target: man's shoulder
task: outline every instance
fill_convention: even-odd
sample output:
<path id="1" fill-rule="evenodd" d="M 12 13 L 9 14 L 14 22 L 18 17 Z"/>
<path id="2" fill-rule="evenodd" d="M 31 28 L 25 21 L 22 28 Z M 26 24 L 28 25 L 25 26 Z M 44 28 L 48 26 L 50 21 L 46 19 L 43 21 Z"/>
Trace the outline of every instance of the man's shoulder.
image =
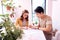
<path id="1" fill-rule="evenodd" d="M 51 20 L 51 17 L 47 15 L 46 16 L 48 20 Z"/>

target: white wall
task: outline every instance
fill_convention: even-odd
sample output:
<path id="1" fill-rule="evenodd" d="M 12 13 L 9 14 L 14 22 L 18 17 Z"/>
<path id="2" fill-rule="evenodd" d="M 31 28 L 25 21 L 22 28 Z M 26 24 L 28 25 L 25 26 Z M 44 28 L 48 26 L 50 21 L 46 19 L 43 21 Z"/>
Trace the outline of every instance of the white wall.
<path id="1" fill-rule="evenodd" d="M 46 0 L 46 15 L 47 15 L 52 17 L 52 0 Z"/>
<path id="2" fill-rule="evenodd" d="M 2 14 L 2 10 L 1 1 L 0 2 L 0 14 Z"/>
<path id="3" fill-rule="evenodd" d="M 52 3 L 52 17 L 53 23 L 53 27 L 59 30 L 60 30 L 60 0 L 53 0 Z"/>
<path id="4" fill-rule="evenodd" d="M 52 17 L 52 21 L 53 29 L 57 29 L 60 30 L 60 0 L 46 0 L 46 14 Z"/>

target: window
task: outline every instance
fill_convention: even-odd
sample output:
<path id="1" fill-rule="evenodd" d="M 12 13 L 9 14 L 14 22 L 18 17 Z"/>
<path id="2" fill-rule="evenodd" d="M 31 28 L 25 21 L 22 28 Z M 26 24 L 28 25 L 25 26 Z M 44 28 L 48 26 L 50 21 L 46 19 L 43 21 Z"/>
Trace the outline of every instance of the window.
<path id="1" fill-rule="evenodd" d="M 33 23 L 37 23 L 38 21 L 38 17 L 37 19 L 36 15 L 34 11 L 36 8 L 36 7 L 40 6 L 44 8 L 44 10 L 46 10 L 46 0 L 32 0 L 32 19 Z M 45 12 L 46 12 L 47 11 L 45 11 Z"/>

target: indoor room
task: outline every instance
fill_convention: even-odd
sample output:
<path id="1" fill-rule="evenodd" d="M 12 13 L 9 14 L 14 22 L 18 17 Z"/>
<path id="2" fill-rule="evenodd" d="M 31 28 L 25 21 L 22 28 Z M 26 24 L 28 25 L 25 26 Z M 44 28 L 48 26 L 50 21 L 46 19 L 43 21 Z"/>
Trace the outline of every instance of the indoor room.
<path id="1" fill-rule="evenodd" d="M 0 40 L 60 40 L 60 13 L 59 15 L 60 11 L 59 8 L 60 10 L 60 0 L 0 0 Z"/>

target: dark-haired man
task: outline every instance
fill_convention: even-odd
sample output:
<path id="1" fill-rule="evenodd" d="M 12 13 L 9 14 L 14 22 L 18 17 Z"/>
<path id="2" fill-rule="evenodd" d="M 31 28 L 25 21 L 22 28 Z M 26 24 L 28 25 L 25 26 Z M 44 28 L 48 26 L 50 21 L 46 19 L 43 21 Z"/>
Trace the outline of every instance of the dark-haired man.
<path id="1" fill-rule="evenodd" d="M 38 6 L 35 10 L 35 12 L 39 20 L 39 29 L 43 31 L 46 38 L 46 40 L 51 40 L 52 38 L 52 21 L 51 17 L 44 14 L 44 9 L 42 7 Z"/>

